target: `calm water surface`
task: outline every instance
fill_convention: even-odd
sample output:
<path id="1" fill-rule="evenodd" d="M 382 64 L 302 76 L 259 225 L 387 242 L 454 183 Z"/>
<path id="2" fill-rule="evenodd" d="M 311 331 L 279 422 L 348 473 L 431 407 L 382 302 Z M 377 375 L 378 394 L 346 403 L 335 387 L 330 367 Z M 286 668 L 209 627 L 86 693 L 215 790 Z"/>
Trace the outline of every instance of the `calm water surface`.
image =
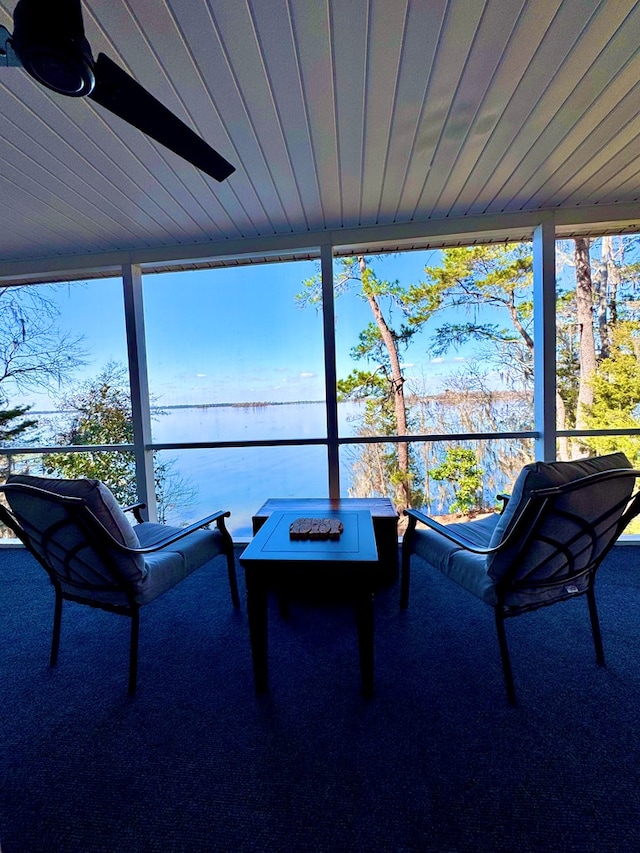
<path id="1" fill-rule="evenodd" d="M 251 517 L 269 497 L 328 497 L 328 467 L 326 446 L 268 447 L 168 450 L 157 451 L 159 460 L 168 464 L 174 481 L 168 491 L 172 499 L 167 514 L 167 522 L 178 524 L 191 522 L 219 509 L 231 510 L 228 527 L 236 539 L 250 538 L 251 532 Z M 326 437 L 326 415 L 324 403 L 301 402 L 292 404 L 199 406 L 167 409 L 153 416 L 152 431 L 154 443 L 170 443 L 310 439 Z M 338 405 L 339 432 L 342 437 L 356 436 L 363 411 L 363 403 L 345 402 Z M 352 481 L 353 446 L 346 446 L 340 449 L 340 478 L 342 495 L 347 495 Z M 431 511 L 447 511 L 438 498 L 438 508 L 431 507 Z M 492 496 L 509 485 L 499 483 Z"/>
<path id="2" fill-rule="evenodd" d="M 298 447 L 276 447 L 169 450 L 158 452 L 162 461 L 172 460 L 173 469 L 195 494 L 187 510 L 183 499 L 167 520 L 181 523 L 190 521 L 221 508 L 232 510 L 229 527 L 234 536 L 241 538 L 251 536 L 251 517 L 269 497 L 328 497 L 327 452 L 324 446 Z M 324 403 L 296 403 L 280 405 L 194 407 L 165 410 L 165 414 L 155 417 L 153 425 L 153 439 L 154 443 L 236 441 L 322 438 L 326 436 L 326 417 Z M 355 435 L 357 425 L 354 421 L 361 408 L 357 403 L 340 403 L 339 410 L 341 436 Z M 346 495 L 349 485 L 349 468 L 344 466 L 341 476 L 342 493 Z"/>

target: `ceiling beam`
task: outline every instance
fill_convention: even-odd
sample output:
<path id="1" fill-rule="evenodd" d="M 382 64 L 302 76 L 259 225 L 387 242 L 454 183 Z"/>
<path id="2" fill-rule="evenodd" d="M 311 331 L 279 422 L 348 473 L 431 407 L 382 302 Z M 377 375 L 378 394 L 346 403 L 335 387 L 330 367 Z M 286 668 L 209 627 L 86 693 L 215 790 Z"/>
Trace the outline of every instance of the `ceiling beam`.
<path id="1" fill-rule="evenodd" d="M 282 260 L 319 258 L 321 246 L 332 245 L 336 254 L 342 255 L 430 248 L 445 246 L 532 239 L 535 229 L 544 221 L 552 220 L 558 237 L 569 237 L 576 234 L 627 233 L 640 231 L 640 202 L 579 208 L 506 213 L 436 220 L 416 221 L 411 223 L 328 230 L 296 235 L 292 234 L 157 248 L 143 248 L 133 251 L 64 256 L 41 259 L 0 262 L 0 284 L 22 284 L 108 277 L 120 274 L 122 265 L 139 265 L 144 273 L 235 265 L 250 262 L 265 263 Z"/>

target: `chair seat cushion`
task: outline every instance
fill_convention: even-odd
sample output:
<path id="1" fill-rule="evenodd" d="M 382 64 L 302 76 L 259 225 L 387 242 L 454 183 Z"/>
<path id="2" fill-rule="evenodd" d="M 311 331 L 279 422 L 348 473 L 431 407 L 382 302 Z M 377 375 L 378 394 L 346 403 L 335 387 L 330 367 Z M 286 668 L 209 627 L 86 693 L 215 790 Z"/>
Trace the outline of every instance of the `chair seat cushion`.
<path id="1" fill-rule="evenodd" d="M 135 586 L 135 601 L 141 605 L 148 603 L 172 587 L 225 550 L 222 536 L 218 530 L 201 529 L 193 532 L 161 550 L 144 555 L 146 573 Z M 152 522 L 144 522 L 133 527 L 142 548 L 152 547 L 181 529 Z"/>
<path id="2" fill-rule="evenodd" d="M 487 559 L 485 555 L 472 553 L 464 549 L 434 530 L 429 528 L 414 530 L 413 547 L 414 552 L 461 586 L 489 604 L 494 605 L 496 601 L 495 585 L 487 571 Z M 471 544 L 480 548 L 487 548 L 496 525 L 500 516 L 496 513 L 481 519 L 447 525 L 447 529 L 467 539 Z"/>

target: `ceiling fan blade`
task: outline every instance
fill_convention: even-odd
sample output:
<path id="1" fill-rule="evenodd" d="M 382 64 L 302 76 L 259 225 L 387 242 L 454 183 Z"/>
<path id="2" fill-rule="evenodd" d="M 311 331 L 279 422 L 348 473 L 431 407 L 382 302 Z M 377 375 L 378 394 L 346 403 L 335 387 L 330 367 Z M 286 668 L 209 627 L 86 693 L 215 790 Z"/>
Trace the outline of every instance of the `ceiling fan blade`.
<path id="1" fill-rule="evenodd" d="M 99 54 L 95 67 L 96 84 L 94 90 L 87 96 L 183 158 L 218 181 L 222 181 L 235 171 L 234 167 L 127 73 L 105 55 Z"/>

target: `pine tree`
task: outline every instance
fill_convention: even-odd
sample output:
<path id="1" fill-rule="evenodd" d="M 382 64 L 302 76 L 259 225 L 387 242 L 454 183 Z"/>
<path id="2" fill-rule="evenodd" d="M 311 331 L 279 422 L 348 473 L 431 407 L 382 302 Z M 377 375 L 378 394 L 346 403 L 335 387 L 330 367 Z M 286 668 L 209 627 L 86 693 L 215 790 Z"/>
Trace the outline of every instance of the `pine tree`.
<path id="1" fill-rule="evenodd" d="M 18 407 L 0 409 L 0 441 L 3 446 L 11 445 L 21 436 L 26 433 L 37 425 L 37 420 L 30 418 L 25 418 L 25 414 L 29 411 L 30 406 L 16 406 Z M 11 455 L 0 455 L 0 476 L 3 483 L 11 470 Z"/>

